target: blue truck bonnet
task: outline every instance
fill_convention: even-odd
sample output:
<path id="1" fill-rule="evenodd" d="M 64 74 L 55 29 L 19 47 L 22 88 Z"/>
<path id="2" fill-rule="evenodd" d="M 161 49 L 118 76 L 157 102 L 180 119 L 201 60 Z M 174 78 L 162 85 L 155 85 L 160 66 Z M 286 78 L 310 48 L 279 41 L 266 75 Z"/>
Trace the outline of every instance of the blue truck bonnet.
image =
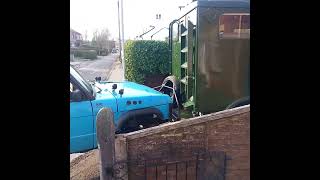
<path id="1" fill-rule="evenodd" d="M 172 103 L 172 99 L 168 95 L 160 93 L 160 92 L 153 89 L 149 87 L 132 82 L 125 81 L 123 82 L 100 82 L 95 84 L 97 88 L 97 92 L 96 101 L 104 98 L 106 93 L 108 97 L 110 92 L 116 99 L 118 107 L 118 112 L 123 112 L 135 109 L 147 108 L 151 106 L 159 106 L 168 104 Z M 116 89 L 111 88 L 116 86 Z M 120 90 L 123 93 L 119 93 Z"/>
<path id="2" fill-rule="evenodd" d="M 97 91 L 96 98 L 93 102 L 92 107 L 93 105 L 93 113 L 96 115 L 103 105 L 103 107 L 110 107 L 115 113 L 115 124 L 118 124 L 119 117 L 125 113 L 133 110 L 150 108 L 151 107 L 157 108 L 162 114 L 164 120 L 170 119 L 169 115 L 170 110 L 168 105 L 172 103 L 172 99 L 167 95 L 159 92 L 149 87 L 132 82 L 124 81 L 126 82 L 103 82 L 95 83 L 96 91 Z M 105 99 L 110 97 L 111 93 L 116 100 L 117 109 Z M 115 87 L 116 85 L 116 89 L 112 88 L 112 86 Z"/>

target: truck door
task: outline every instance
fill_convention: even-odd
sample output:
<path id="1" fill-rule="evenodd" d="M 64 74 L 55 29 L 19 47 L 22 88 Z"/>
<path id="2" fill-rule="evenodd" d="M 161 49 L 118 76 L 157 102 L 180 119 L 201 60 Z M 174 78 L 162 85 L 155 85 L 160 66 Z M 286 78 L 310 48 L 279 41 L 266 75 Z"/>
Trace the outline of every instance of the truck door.
<path id="1" fill-rule="evenodd" d="M 88 150 L 93 148 L 93 138 L 94 134 L 93 123 L 93 118 L 91 101 L 84 98 L 83 99 L 79 101 L 75 101 L 71 95 L 70 100 L 70 153 Z M 70 84 L 70 93 L 78 88 L 71 81 Z"/>

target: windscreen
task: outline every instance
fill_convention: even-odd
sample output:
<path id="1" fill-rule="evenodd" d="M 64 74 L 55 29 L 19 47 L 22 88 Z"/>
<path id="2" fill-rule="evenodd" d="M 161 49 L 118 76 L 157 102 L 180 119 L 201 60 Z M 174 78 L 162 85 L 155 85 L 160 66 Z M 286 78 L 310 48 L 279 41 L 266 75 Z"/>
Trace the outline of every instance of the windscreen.
<path id="1" fill-rule="evenodd" d="M 75 69 L 70 66 L 70 75 L 72 75 L 79 84 L 89 92 L 92 94 L 93 94 L 93 90 L 90 84 L 78 73 Z"/>

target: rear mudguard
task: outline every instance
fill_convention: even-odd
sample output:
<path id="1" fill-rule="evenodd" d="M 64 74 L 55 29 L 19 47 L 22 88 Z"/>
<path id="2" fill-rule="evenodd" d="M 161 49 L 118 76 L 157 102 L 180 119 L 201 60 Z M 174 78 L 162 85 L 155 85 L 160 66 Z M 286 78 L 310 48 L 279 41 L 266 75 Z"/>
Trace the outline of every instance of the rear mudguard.
<path id="1" fill-rule="evenodd" d="M 232 103 L 226 107 L 226 109 L 230 109 L 238 107 L 245 105 L 250 104 L 250 96 L 246 96 L 248 97 L 244 97 L 237 100 Z"/>

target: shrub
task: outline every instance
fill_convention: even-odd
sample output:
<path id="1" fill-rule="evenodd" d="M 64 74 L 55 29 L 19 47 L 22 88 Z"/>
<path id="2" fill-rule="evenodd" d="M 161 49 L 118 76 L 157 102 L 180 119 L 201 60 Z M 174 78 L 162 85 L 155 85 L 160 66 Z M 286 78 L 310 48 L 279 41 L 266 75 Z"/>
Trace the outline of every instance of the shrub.
<path id="1" fill-rule="evenodd" d="M 74 54 L 75 57 L 79 57 L 85 59 L 89 59 L 94 60 L 92 59 L 97 59 L 97 52 L 94 50 L 88 50 L 78 49 L 74 49 L 70 51 L 72 52 L 70 53 Z"/>
<path id="2" fill-rule="evenodd" d="M 144 83 L 146 75 L 150 76 L 155 75 L 167 75 L 169 72 L 169 51 L 168 43 L 164 41 L 158 41 L 140 40 L 136 41 L 128 40 L 125 45 L 125 75 L 127 80 L 132 81 L 139 83 Z"/>

